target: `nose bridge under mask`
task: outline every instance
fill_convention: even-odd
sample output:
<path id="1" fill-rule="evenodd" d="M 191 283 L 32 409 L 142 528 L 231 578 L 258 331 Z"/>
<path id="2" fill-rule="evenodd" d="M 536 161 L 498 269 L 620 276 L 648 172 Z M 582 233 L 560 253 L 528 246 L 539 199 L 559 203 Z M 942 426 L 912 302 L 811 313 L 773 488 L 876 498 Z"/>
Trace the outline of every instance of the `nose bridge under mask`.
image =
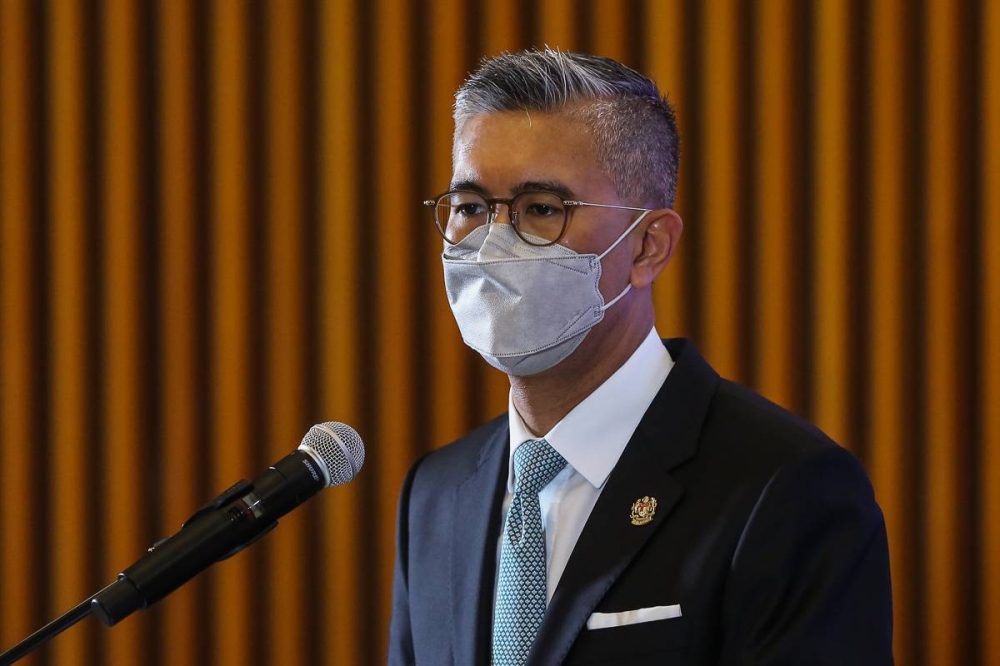
<path id="1" fill-rule="evenodd" d="M 486 236 L 478 252 L 477 258 L 481 261 L 488 260 L 514 258 L 518 256 L 516 246 L 518 242 L 525 244 L 517 235 L 512 225 L 503 223 L 492 222 L 484 225 Z"/>
<path id="2" fill-rule="evenodd" d="M 575 256 L 576 252 L 557 243 L 550 245 L 532 245 L 521 238 L 511 224 L 493 222 L 474 231 L 467 240 L 477 233 L 485 233 L 485 237 L 476 255 L 476 259 L 480 261 L 487 261 L 508 259 L 545 258 L 555 256 Z M 544 242 L 543 238 L 538 238 L 538 242 Z"/>

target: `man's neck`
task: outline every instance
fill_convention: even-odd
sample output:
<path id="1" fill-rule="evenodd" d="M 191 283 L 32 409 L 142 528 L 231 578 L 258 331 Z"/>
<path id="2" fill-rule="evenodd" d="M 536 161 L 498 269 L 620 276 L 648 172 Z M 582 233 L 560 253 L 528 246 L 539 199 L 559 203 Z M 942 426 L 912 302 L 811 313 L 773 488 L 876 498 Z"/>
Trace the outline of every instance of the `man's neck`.
<path id="1" fill-rule="evenodd" d="M 510 377 L 512 401 L 527 428 L 538 437 L 548 432 L 574 408 L 616 372 L 632 355 L 645 339 L 652 327 L 652 316 L 647 323 L 627 327 L 628 334 L 612 339 L 607 336 L 598 336 L 592 341 L 588 339 L 564 361 L 550 370 L 528 377 Z"/>

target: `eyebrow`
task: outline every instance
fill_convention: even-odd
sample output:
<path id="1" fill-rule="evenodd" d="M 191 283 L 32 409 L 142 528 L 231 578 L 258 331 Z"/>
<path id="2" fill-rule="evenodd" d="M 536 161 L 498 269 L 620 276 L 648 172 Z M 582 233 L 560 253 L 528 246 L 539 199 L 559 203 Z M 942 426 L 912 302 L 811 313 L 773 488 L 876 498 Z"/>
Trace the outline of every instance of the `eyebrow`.
<path id="1" fill-rule="evenodd" d="M 540 190 L 553 192 L 564 199 L 574 199 L 576 198 L 572 190 L 562 182 L 554 180 L 534 180 L 520 182 L 512 188 L 512 197 L 526 191 L 536 191 Z M 488 198 L 490 194 L 483 186 L 474 181 L 464 180 L 460 181 L 453 181 L 449 187 L 452 190 L 465 190 L 477 192 Z"/>
<path id="2" fill-rule="evenodd" d="M 473 191 L 481 194 L 485 197 L 489 195 L 486 189 L 474 181 L 464 180 L 462 181 L 452 181 L 449 186 L 449 190 L 460 190 Z"/>

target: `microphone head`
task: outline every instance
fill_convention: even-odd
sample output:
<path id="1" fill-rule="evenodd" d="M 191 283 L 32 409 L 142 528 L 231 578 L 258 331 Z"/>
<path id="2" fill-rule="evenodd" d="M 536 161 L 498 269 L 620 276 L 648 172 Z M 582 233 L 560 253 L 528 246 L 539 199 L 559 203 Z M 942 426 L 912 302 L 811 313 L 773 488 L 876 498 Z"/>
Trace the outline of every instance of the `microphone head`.
<path id="1" fill-rule="evenodd" d="M 364 445 L 358 433 L 351 427 L 343 423 L 335 422 L 325 422 L 314 426 L 307 432 L 298 448 L 307 453 L 319 463 L 326 477 L 327 486 L 339 485 L 351 481 L 362 467 L 365 457 Z"/>

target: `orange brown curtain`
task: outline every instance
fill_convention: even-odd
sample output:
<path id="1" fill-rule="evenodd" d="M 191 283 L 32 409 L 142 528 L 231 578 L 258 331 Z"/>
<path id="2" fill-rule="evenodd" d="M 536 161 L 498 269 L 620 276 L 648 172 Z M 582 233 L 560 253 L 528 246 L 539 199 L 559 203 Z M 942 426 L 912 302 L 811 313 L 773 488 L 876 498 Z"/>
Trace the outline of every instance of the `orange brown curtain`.
<path id="1" fill-rule="evenodd" d="M 239 478 L 250 478 L 291 450 L 313 422 L 337 420 L 352 424 L 366 441 L 368 461 L 356 482 L 325 492 L 289 516 L 262 543 L 211 569 L 162 602 L 108 630 L 92 618 L 69 630 L 24 664 L 372 664 L 384 661 L 390 603 L 396 497 L 410 462 L 506 408 L 506 380 L 463 348 L 444 296 L 437 236 L 419 201 L 448 187 L 451 93 L 484 54 L 543 45 L 612 56 L 654 77 L 677 106 L 683 144 L 678 207 L 687 225 L 678 256 L 655 288 L 660 334 L 690 336 L 720 371 L 814 421 L 857 454 L 869 471 L 887 521 L 892 561 L 897 664 L 1000 666 L 1000 3 L 987 0 L 759 0 L 271 0 L 0 0 L 0 649 L 8 647 L 103 586 L 205 502 Z"/>

